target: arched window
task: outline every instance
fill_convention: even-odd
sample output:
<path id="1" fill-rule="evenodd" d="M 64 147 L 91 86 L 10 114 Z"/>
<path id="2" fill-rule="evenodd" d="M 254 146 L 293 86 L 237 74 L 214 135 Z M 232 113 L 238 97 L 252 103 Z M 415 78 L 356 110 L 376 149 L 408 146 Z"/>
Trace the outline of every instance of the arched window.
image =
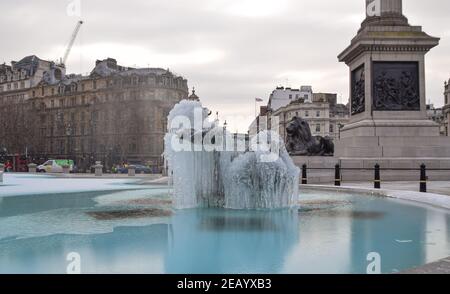
<path id="1" fill-rule="evenodd" d="M 71 92 L 76 92 L 77 90 L 77 84 L 76 83 L 72 83 L 71 86 Z"/>

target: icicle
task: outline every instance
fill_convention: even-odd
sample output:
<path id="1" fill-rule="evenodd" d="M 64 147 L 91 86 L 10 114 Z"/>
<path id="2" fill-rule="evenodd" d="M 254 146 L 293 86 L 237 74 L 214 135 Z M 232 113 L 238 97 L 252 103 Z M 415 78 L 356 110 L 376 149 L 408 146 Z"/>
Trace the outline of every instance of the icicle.
<path id="1" fill-rule="evenodd" d="M 195 111 L 200 110 L 202 122 L 208 115 L 208 110 L 202 107 L 201 102 L 182 101 L 173 108 L 169 115 L 169 129 L 173 120 L 181 116 L 187 118 L 192 124 L 185 129 L 171 129 L 165 137 L 165 154 L 169 167 L 169 174 L 173 183 L 173 201 L 175 208 L 180 209 L 200 207 L 222 207 L 232 209 L 265 209 L 288 208 L 295 206 L 297 197 L 300 171 L 294 164 L 282 142 L 280 146 L 279 157 L 273 162 L 260 161 L 262 157 L 269 154 L 268 152 L 207 151 L 202 148 L 189 151 L 175 151 L 171 140 L 180 138 L 180 134 L 193 133 L 198 133 L 203 134 L 213 129 L 213 124 L 207 124 L 198 129 L 194 128 Z M 228 137 L 224 131 L 222 140 Z M 281 138 L 275 138 L 280 142 Z"/>

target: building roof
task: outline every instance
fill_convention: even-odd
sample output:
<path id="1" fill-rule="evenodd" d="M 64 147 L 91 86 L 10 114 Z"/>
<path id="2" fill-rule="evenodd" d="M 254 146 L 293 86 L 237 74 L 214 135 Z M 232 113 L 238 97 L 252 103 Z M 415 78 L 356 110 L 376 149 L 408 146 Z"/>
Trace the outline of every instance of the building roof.
<path id="1" fill-rule="evenodd" d="M 96 75 L 103 77 L 107 77 L 113 75 L 127 76 L 136 75 L 145 75 L 154 74 L 158 76 L 167 75 L 174 75 L 170 71 L 165 69 L 159 68 L 140 68 L 140 69 L 118 66 L 116 59 L 108 58 L 104 60 L 97 60 L 95 68 L 91 71 L 91 76 Z"/>
<path id="2" fill-rule="evenodd" d="M 39 66 L 39 61 L 43 61 L 35 55 L 31 55 L 22 59 L 18 62 L 14 63 L 13 68 L 19 70 L 25 70 L 29 76 L 33 75 L 37 70 Z"/>

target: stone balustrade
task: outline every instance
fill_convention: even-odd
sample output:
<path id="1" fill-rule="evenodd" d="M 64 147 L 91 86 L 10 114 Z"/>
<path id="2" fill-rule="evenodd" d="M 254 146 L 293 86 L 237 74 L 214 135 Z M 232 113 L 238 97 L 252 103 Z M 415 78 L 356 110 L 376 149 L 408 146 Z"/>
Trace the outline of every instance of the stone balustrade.
<path id="1" fill-rule="evenodd" d="M 69 174 L 70 172 L 70 165 L 64 165 L 62 166 L 63 170 L 64 175 L 65 174 Z"/>
<path id="2" fill-rule="evenodd" d="M 136 166 L 132 165 L 131 164 L 128 168 L 128 176 L 133 177 L 136 175 Z"/>
<path id="3" fill-rule="evenodd" d="M 33 163 L 29 163 L 31 164 L 28 164 L 28 169 L 29 173 L 36 173 L 37 171 L 37 165 Z"/>
<path id="4" fill-rule="evenodd" d="M 96 163 L 93 167 L 95 170 L 95 176 L 97 177 L 101 177 L 103 174 L 103 164 L 102 166 L 101 161 L 96 161 Z"/>

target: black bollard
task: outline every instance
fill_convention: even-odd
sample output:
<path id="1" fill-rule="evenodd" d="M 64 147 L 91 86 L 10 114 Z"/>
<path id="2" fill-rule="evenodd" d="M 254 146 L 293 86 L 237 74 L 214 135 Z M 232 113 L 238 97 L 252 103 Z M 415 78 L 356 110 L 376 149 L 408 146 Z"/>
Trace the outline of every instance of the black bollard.
<path id="1" fill-rule="evenodd" d="M 427 191 L 427 182 L 426 169 L 426 165 L 424 164 L 422 164 L 420 168 L 420 192 L 426 193 Z"/>
<path id="2" fill-rule="evenodd" d="M 381 165 L 377 164 L 375 166 L 375 171 L 374 188 L 376 189 L 380 189 L 381 187 L 381 183 L 380 170 L 380 166 Z"/>
<path id="3" fill-rule="evenodd" d="M 302 184 L 305 185 L 307 184 L 307 166 L 305 163 L 302 167 Z"/>
<path id="4" fill-rule="evenodd" d="M 338 164 L 336 164 L 335 169 L 335 186 L 341 186 L 341 176 L 340 165 Z"/>

